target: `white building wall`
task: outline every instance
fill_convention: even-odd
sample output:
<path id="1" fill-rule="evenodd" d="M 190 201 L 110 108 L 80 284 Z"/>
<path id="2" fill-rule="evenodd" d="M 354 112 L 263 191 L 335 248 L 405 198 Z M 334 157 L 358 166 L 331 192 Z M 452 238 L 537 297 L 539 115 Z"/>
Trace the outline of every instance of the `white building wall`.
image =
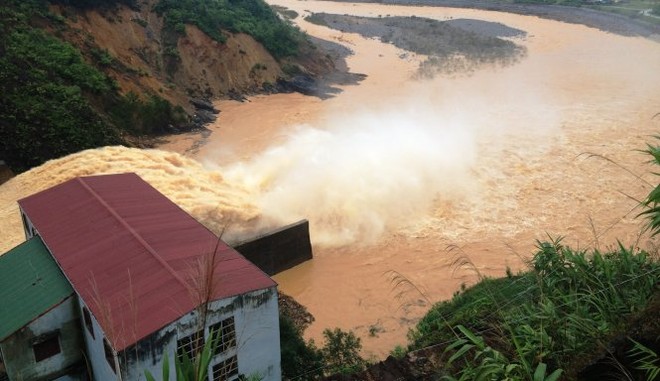
<path id="1" fill-rule="evenodd" d="M 58 305 L 6 339 L 0 344 L 3 348 L 3 354 L 7 373 L 12 380 L 29 380 L 42 379 L 59 373 L 82 360 L 80 349 L 81 340 L 77 320 L 77 313 L 74 297 L 69 297 Z M 32 344 L 40 335 L 46 335 L 57 332 L 60 352 L 36 363 Z"/>
<path id="2" fill-rule="evenodd" d="M 26 239 L 27 240 L 28 240 L 38 234 L 37 230 L 36 229 L 32 223 L 27 215 L 23 211 L 19 206 L 23 226 Z"/>
<path id="3" fill-rule="evenodd" d="M 96 381 L 100 381 L 121 380 L 119 372 L 115 373 L 112 369 L 105 357 L 104 345 L 103 341 L 106 337 L 104 332 L 98 322 L 96 318 L 85 304 L 83 300 L 79 298 L 80 311 L 79 312 L 81 328 L 83 335 L 87 357 L 88 364 L 92 368 L 93 378 Z M 83 307 L 89 311 L 92 323 L 94 333 L 93 337 L 85 324 L 83 316 Z"/>
<path id="4" fill-rule="evenodd" d="M 236 352 L 238 359 L 238 373 L 249 377 L 257 374 L 264 381 L 281 381 L 280 354 L 279 318 L 277 291 L 274 287 L 269 289 L 252 292 L 237 298 L 242 298 L 242 303 L 236 303 L 236 298 L 230 298 L 210 303 L 211 325 L 216 323 L 230 316 L 234 315 L 237 343 Z M 216 364 L 233 355 L 230 350 L 228 354 L 219 354 L 211 363 L 210 369 Z M 229 311 L 232 304 L 241 304 L 241 308 Z"/>
<path id="5" fill-rule="evenodd" d="M 268 289 L 260 290 L 210 303 L 206 319 L 205 336 L 209 338 L 209 327 L 230 317 L 234 317 L 237 343 L 236 347 L 214 357 L 209 366 L 209 380 L 212 379 L 212 366 L 234 355 L 238 357 L 238 373 L 246 376 L 259 375 L 263 381 L 281 381 L 279 327 L 279 316 L 276 286 Z M 145 380 L 144 371 L 148 370 L 157 379 L 161 379 L 163 359 L 168 356 L 171 374 L 173 373 L 178 340 L 199 331 L 199 319 L 197 311 L 192 311 L 159 331 L 142 340 L 138 344 L 123 351 L 118 356 L 122 372 L 122 381 L 130 381 Z"/>

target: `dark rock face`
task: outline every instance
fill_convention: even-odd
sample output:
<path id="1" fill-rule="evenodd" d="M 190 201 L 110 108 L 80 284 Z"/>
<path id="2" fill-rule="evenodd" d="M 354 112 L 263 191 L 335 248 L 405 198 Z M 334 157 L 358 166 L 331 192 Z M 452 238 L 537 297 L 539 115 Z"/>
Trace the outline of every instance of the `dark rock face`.
<path id="1" fill-rule="evenodd" d="M 318 87 L 315 79 L 308 75 L 304 74 L 300 74 L 295 76 L 288 80 L 282 79 L 278 80 L 277 85 L 279 91 L 285 93 L 294 92 L 298 92 L 305 95 L 315 95 L 318 91 Z"/>
<path id="2" fill-rule="evenodd" d="M 210 101 L 205 100 L 201 99 L 191 99 L 190 102 L 197 110 L 202 110 L 209 111 L 215 114 L 218 114 L 219 112 L 213 105 Z"/>
<path id="3" fill-rule="evenodd" d="M 213 104 L 210 101 L 202 99 L 194 98 L 190 99 L 190 103 L 195 107 L 195 111 L 192 117 L 190 129 L 201 128 L 206 124 L 214 122 L 217 118 L 216 114 L 217 115 L 220 111 L 215 108 Z"/>
<path id="4" fill-rule="evenodd" d="M 217 118 L 215 113 L 207 110 L 197 110 L 193 116 L 193 120 L 192 120 L 195 125 L 205 125 L 203 124 L 214 122 Z"/>

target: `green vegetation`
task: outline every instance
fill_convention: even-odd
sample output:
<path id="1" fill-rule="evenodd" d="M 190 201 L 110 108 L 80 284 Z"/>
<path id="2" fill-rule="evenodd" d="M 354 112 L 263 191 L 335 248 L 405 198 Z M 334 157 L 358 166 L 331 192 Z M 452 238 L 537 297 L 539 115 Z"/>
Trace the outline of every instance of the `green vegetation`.
<path id="1" fill-rule="evenodd" d="M 185 351 L 183 354 L 175 356 L 175 363 L 173 375 L 175 381 L 204 381 L 208 379 L 208 366 L 219 343 L 220 335 L 215 332 L 210 332 L 210 340 L 205 341 L 201 351 L 192 358 Z M 166 381 L 170 380 L 170 373 L 169 357 L 165 355 L 162 367 L 162 374 L 159 380 Z M 156 381 L 156 378 L 147 370 L 144 371 L 147 381 Z"/>
<path id="2" fill-rule="evenodd" d="M 116 66 L 114 58 L 105 50 L 92 46 L 89 52 L 89 58 L 96 66 L 89 64 L 77 48 L 34 25 L 53 25 L 59 30 L 66 30 L 62 18 L 49 13 L 46 2 L 38 0 L 19 1 L 14 0 L 0 9 L 0 82 L 0 134 L 3 138 L 0 143 L 0 157 L 7 162 L 14 171 L 21 172 L 49 160 L 85 149 L 107 145 L 122 144 L 127 134 L 138 136 L 164 133 L 171 125 L 178 126 L 188 123 L 185 111 L 154 94 L 140 97 L 133 93 L 125 95 L 120 94 L 117 84 L 101 70 Z M 131 1 L 89 1 L 63 2 L 79 6 L 111 6 L 120 2 L 131 5 Z"/>
<path id="3" fill-rule="evenodd" d="M 211 2 L 203 0 L 161 0 L 155 7 L 156 12 L 164 16 L 166 25 L 172 32 L 180 35 L 185 33 L 185 24 L 195 25 L 218 42 L 225 42 L 226 38 L 222 31 L 246 33 L 251 35 L 259 42 L 276 58 L 282 58 L 296 55 L 300 44 L 304 39 L 303 33 L 289 23 L 282 21 L 273 10 L 262 0 L 220 0 Z"/>
<path id="4" fill-rule="evenodd" d="M 0 137 L 0 159 L 5 160 L 15 172 L 21 172 L 55 158 L 82 150 L 106 145 L 123 144 L 138 137 L 164 133 L 189 123 L 189 117 L 181 107 L 175 107 L 156 93 L 121 93 L 118 85 L 108 74 L 142 75 L 140 71 L 125 66 L 88 36 L 80 49 L 64 40 L 64 36 L 79 33 L 68 28 L 65 17 L 51 13 L 48 6 L 51 2 L 82 9 L 99 8 L 110 16 L 114 7 L 121 4 L 136 8 L 136 0 L 8 0 L 0 9 Z M 277 59 L 297 54 L 299 45 L 306 40 L 303 33 L 281 18 L 262 0 L 224 0 L 211 2 L 199 0 L 161 0 L 154 9 L 165 17 L 166 29 L 163 54 L 166 73 L 172 73 L 180 59 L 176 44 L 178 37 L 185 32 L 185 23 L 195 24 L 217 41 L 225 41 L 224 31 L 247 33 L 263 44 Z M 266 68 L 264 64 L 257 64 L 253 69 L 255 73 Z M 76 18 L 75 11 L 68 10 L 64 14 Z M 145 20 L 133 19 L 139 24 L 145 26 Z"/>
<path id="5" fill-rule="evenodd" d="M 287 8 L 283 6 L 275 5 L 271 5 L 271 6 L 277 13 L 281 15 L 287 19 L 292 20 L 298 17 L 300 15 L 295 11 Z"/>
<path id="6" fill-rule="evenodd" d="M 576 250 L 566 247 L 558 240 L 540 242 L 529 271 L 516 276 L 498 279 L 485 279 L 449 301 L 434 306 L 409 335 L 411 342 L 410 349 L 439 345 L 446 348 L 447 364 L 450 374 L 459 375 L 458 379 L 470 379 L 479 372 L 494 372 L 498 374 L 497 379 L 535 380 L 541 366 L 553 372 L 562 368 L 572 380 L 589 357 L 605 350 L 604 343 L 628 330 L 627 322 L 644 309 L 655 292 L 660 281 L 660 264 L 644 251 L 629 249 L 622 246 L 607 252 Z"/>
<path id="7" fill-rule="evenodd" d="M 638 216 L 643 216 L 647 218 L 648 222 L 648 227 L 654 236 L 660 233 L 660 184 L 658 184 L 648 195 L 642 204 L 647 208 Z M 660 166 L 660 146 L 655 146 L 648 143 L 647 148 L 644 152 L 652 157 L 651 162 L 656 165 Z M 660 135 L 655 138 L 660 140 Z"/>
<path id="8" fill-rule="evenodd" d="M 286 380 L 302 376 L 301 380 L 313 379 L 322 375 L 324 365 L 322 353 L 316 347 L 313 342 L 305 342 L 302 336 L 302 332 L 294 325 L 288 317 L 280 315 L 280 337 L 282 377 Z"/>
<path id="9" fill-rule="evenodd" d="M 107 8 L 116 6 L 118 4 L 123 4 L 132 7 L 136 7 L 136 0 L 55 0 L 52 2 L 67 5 L 79 8 Z"/>
<path id="10" fill-rule="evenodd" d="M 325 375 L 340 374 L 350 374 L 363 370 L 367 362 L 359 355 L 362 348 L 361 340 L 352 332 L 345 332 L 338 328 L 324 330 L 324 346 L 319 349 L 312 339 L 306 343 L 302 336 L 303 332 L 293 324 L 289 318 L 281 315 L 280 320 L 280 335 L 282 376 L 284 380 L 294 379 L 299 380 L 315 380 Z"/>
<path id="11" fill-rule="evenodd" d="M 2 97 L 0 103 L 0 134 L 3 138 L 0 147 L 3 158 L 15 171 L 22 171 L 50 159 L 88 148 L 120 143 L 117 131 L 105 121 L 94 109 L 89 99 L 100 99 L 107 93 L 116 91 L 112 82 L 102 73 L 85 63 L 80 54 L 75 48 L 37 29 L 30 28 L 24 21 L 27 15 L 5 8 L 2 12 L 0 43 L 0 90 Z"/>

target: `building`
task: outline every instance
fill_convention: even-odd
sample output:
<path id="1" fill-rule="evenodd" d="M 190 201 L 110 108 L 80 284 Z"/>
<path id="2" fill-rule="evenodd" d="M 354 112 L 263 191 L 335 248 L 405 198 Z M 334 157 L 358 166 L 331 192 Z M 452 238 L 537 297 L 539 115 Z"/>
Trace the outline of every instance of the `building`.
<path id="1" fill-rule="evenodd" d="M 21 200 L 19 204 L 27 239 L 40 238 L 73 289 L 72 301 L 76 308 L 85 354 L 95 380 L 142 380 L 146 369 L 159 376 L 165 357 L 172 365 L 178 353 L 195 354 L 213 329 L 222 332 L 220 343 L 209 366 L 209 380 L 235 380 L 242 376 L 258 375 L 264 380 L 280 380 L 279 327 L 276 282 L 134 173 L 76 178 Z M 5 365 L 10 369 L 13 361 L 2 350 Z"/>
<path id="2" fill-rule="evenodd" d="M 0 379 L 25 380 L 55 379 L 66 374 L 75 374 L 80 373 L 82 338 L 73 290 L 39 237 L 35 237 L 0 256 L 0 301 L 0 352 L 7 361 L 0 369 Z"/>

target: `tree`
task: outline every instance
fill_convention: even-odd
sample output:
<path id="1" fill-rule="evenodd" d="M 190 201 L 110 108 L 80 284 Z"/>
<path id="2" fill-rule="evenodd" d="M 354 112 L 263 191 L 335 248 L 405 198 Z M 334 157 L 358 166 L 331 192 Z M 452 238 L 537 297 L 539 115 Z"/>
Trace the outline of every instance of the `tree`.
<path id="1" fill-rule="evenodd" d="M 361 340 L 352 331 L 346 332 L 338 328 L 332 330 L 326 329 L 322 332 L 325 339 L 325 344 L 321 351 L 326 364 L 326 374 L 351 374 L 363 370 L 366 364 L 365 360 L 361 357 L 359 353 L 362 348 Z"/>

